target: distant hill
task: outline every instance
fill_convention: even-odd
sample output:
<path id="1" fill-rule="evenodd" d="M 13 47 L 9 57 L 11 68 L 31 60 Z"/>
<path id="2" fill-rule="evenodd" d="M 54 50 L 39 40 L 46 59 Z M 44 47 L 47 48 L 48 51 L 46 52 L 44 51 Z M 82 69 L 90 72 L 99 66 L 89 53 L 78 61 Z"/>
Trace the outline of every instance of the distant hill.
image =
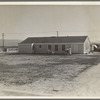
<path id="1" fill-rule="evenodd" d="M 4 45 L 7 46 L 18 46 L 18 42 L 19 43 L 23 40 L 15 40 L 5 39 L 4 41 Z M 3 43 L 1 39 L 0 40 L 0 47 L 1 47 Z"/>

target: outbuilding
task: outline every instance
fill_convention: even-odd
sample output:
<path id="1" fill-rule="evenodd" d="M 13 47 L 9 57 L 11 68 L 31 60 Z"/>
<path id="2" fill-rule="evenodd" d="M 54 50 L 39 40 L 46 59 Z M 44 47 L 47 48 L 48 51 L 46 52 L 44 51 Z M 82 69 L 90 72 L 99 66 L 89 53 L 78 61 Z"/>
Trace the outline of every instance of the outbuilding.
<path id="1" fill-rule="evenodd" d="M 47 54 L 49 52 L 53 52 L 55 54 L 64 54 L 67 48 L 70 48 L 71 49 L 71 53 L 74 54 L 85 54 L 90 52 L 91 51 L 90 44 L 91 44 L 89 39 L 88 36 L 66 36 L 64 37 L 29 37 L 20 43 L 19 42 L 18 47 L 19 53 L 25 53 L 40 54 Z"/>

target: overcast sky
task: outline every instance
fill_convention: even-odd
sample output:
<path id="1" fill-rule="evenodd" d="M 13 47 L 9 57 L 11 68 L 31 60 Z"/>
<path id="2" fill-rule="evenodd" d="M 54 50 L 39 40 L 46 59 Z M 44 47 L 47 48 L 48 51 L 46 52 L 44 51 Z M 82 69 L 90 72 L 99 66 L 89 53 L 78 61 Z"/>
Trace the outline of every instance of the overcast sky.
<path id="1" fill-rule="evenodd" d="M 44 36 L 56 36 L 56 31 L 59 31 L 59 36 L 63 36 L 78 35 L 88 35 L 91 41 L 100 41 L 100 6 L 90 6 L 92 5 L 86 6 L 72 5 L 52 6 L 42 6 L 44 5 L 38 6 L 34 6 L 36 5 L 30 6 L 25 5 L 27 6 L 22 5 L 24 6 L 0 6 L 0 31 L 1 35 L 0 38 L 2 38 L 2 33 L 5 33 L 5 38 L 8 39 L 24 39 L 31 36 L 33 37 Z"/>

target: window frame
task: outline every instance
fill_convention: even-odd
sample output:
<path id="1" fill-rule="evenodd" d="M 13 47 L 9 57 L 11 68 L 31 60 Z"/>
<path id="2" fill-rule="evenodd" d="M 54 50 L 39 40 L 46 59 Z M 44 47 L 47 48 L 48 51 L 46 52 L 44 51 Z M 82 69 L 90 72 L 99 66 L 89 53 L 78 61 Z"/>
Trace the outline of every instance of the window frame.
<path id="1" fill-rule="evenodd" d="M 39 48 L 42 48 L 42 45 L 39 45 Z"/>
<path id="2" fill-rule="evenodd" d="M 48 50 L 51 50 L 51 45 L 48 45 Z"/>
<path id="3" fill-rule="evenodd" d="M 63 43 L 62 47 L 62 51 L 65 51 L 65 45 Z"/>
<path id="4" fill-rule="evenodd" d="M 55 45 L 55 51 L 58 51 L 58 45 Z"/>

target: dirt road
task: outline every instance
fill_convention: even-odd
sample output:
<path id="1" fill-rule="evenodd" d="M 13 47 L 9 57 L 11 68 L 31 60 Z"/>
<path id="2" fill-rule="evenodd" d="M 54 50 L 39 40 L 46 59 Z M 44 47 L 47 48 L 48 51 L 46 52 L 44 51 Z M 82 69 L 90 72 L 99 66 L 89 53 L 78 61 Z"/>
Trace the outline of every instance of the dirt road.
<path id="1" fill-rule="evenodd" d="M 89 69 L 79 75 L 74 81 L 74 82 L 71 83 L 70 92 L 66 93 L 68 92 L 65 92 L 66 90 L 62 93 L 63 96 L 67 95 L 65 96 L 76 97 L 91 97 L 89 98 L 94 97 L 100 97 L 100 64 L 99 64 L 96 66 L 90 67 Z"/>
<path id="2" fill-rule="evenodd" d="M 70 97 L 91 97 L 89 98 L 94 97 L 100 97 L 100 64 L 97 65 L 92 67 L 91 67 L 84 72 L 82 73 L 76 78 L 71 82 L 68 83 L 66 82 L 61 85 L 63 85 L 63 89 L 62 90 L 60 89 L 58 93 L 55 94 L 55 96 L 59 96 Z"/>
<path id="3" fill-rule="evenodd" d="M 83 72 L 80 76 L 75 79 L 76 84 L 75 85 L 75 90 L 72 92 L 76 93 L 72 95 L 78 96 L 82 96 L 93 97 L 100 97 L 100 64 L 96 65 L 98 66 L 94 66 L 89 69 L 85 72 Z"/>

